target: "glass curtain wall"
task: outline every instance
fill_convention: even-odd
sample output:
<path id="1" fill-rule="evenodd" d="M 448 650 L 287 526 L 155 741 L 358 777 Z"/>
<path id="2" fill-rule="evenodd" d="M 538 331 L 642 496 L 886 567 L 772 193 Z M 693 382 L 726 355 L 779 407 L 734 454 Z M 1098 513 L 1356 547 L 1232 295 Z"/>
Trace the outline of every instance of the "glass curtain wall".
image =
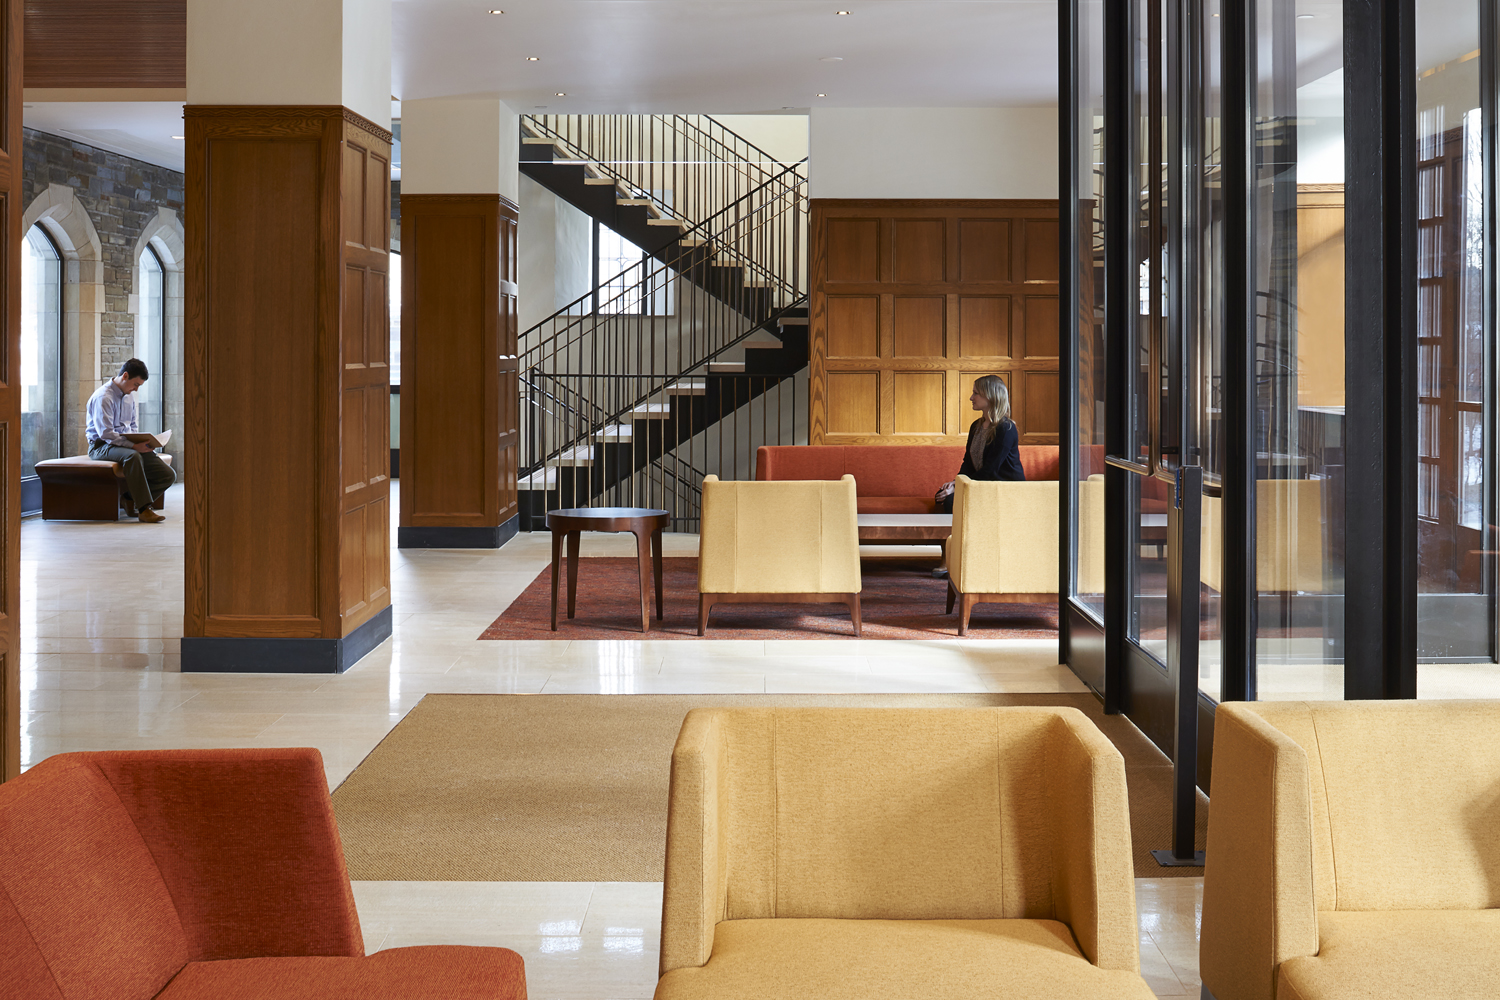
<path id="1" fill-rule="evenodd" d="M 1136 10 L 1133 79 L 1133 195 L 1130 207 L 1132 264 L 1137 276 L 1138 294 L 1131 326 L 1133 341 L 1129 349 L 1132 409 L 1129 450 L 1124 457 L 1150 473 L 1161 456 L 1152 452 L 1153 426 L 1161 426 L 1163 393 L 1169 302 L 1169 194 L 1179 194 L 1170 181 L 1169 75 L 1173 74 L 1177 4 L 1170 0 L 1133 0 Z M 1168 512 L 1172 489 L 1167 482 L 1148 474 L 1127 477 L 1127 501 L 1131 534 L 1128 560 L 1131 602 L 1126 634 L 1164 665 L 1167 650 Z"/>
<path id="2" fill-rule="evenodd" d="M 166 381 L 164 367 L 164 325 L 165 303 L 164 268 L 155 251 L 148 246 L 142 254 L 140 261 L 139 299 L 138 320 L 140 324 L 136 337 L 136 356 L 145 363 L 150 376 L 137 392 L 138 422 L 141 431 L 155 433 L 165 429 L 163 404 Z"/>
<path id="3" fill-rule="evenodd" d="M 62 414 L 61 381 L 61 324 L 62 256 L 51 239 L 40 226 L 32 226 L 23 242 L 21 323 L 22 443 L 22 478 L 34 477 L 36 461 L 61 457 L 60 446 Z"/>
<path id="4" fill-rule="evenodd" d="M 1417 333 L 1417 468 L 1419 655 L 1418 695 L 1422 697 L 1500 696 L 1500 677 L 1444 666 L 1444 662 L 1495 662 L 1496 652 L 1493 466 L 1493 350 L 1487 317 L 1491 297 L 1486 288 L 1486 175 L 1490 168 L 1484 142 L 1484 68 L 1494 54 L 1483 57 L 1480 0 L 1420 0 L 1416 3 L 1418 256 Z"/>
<path id="5" fill-rule="evenodd" d="M 1261 699 L 1340 699 L 1343 694 L 1343 542 L 1345 415 L 1344 232 L 1344 117 L 1342 4 L 1302 0 L 1258 0 L 1254 6 L 1256 39 L 1250 91 L 1253 136 L 1250 235 L 1254 293 L 1255 387 L 1256 668 L 1253 688 Z"/>
<path id="6" fill-rule="evenodd" d="M 1077 490 L 1074 503 L 1074 573 L 1076 604 L 1101 623 L 1104 615 L 1104 510 L 1105 400 L 1104 85 L 1104 0 L 1079 0 L 1077 7 L 1078 52 L 1076 166 L 1078 231 L 1076 235 L 1077 347 Z"/>

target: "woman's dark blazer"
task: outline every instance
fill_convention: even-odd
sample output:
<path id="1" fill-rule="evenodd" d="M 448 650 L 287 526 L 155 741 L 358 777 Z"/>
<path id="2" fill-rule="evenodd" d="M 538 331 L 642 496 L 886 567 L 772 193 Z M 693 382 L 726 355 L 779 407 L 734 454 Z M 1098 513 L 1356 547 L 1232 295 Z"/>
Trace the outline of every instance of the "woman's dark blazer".
<path id="1" fill-rule="evenodd" d="M 971 424 L 965 449 L 965 455 L 959 474 L 980 481 L 1025 481 L 1025 476 L 1020 460 L 1018 445 L 1018 429 L 1012 420 L 997 428 L 994 437 L 984 451 L 982 465 L 976 468 L 973 462 L 971 448 L 975 435 L 979 433 L 983 423 L 983 418 L 978 418 Z"/>

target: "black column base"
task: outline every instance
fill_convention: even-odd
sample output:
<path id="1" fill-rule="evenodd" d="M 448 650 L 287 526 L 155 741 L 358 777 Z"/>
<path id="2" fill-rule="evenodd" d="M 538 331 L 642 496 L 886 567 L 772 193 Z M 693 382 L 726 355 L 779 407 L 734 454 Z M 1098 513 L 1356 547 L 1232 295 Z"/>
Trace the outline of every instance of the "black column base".
<path id="1" fill-rule="evenodd" d="M 518 533 L 520 517 L 516 514 L 501 525 L 476 527 L 462 526 L 442 526 L 398 527 L 398 548 L 498 548 Z"/>
<path id="2" fill-rule="evenodd" d="M 1203 867 L 1205 863 L 1205 851 L 1197 851 L 1192 858 L 1178 859 L 1172 850 L 1153 850 L 1150 852 L 1160 867 Z"/>
<path id="3" fill-rule="evenodd" d="M 181 639 L 181 671 L 189 672 L 336 674 L 343 673 L 392 634 L 392 609 L 389 605 L 347 636 L 337 639 L 309 638 L 187 637 Z"/>

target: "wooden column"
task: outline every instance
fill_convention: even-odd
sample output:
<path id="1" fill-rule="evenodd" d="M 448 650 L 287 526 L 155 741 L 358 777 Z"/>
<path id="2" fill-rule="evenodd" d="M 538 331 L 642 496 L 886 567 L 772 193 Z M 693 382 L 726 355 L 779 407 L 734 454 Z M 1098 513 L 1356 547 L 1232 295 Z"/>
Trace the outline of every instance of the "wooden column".
<path id="1" fill-rule="evenodd" d="M 187 483 L 186 584 L 182 670 L 340 672 L 390 634 L 388 308 L 390 133 L 340 106 L 187 106 L 186 449 L 195 474 Z"/>
<path id="2" fill-rule="evenodd" d="M 24 208 L 20 203 L 22 98 L 22 0 L 0 0 L 0 191 L 0 227 L 5 241 L 0 246 L 0 310 L 5 332 L 0 358 L 0 721 L 0 781 L 18 776 L 21 767 L 19 598 L 20 584 L 20 391 L 17 376 L 20 365 L 20 271 L 21 219 Z"/>
<path id="3" fill-rule="evenodd" d="M 402 320 L 401 505 L 397 543 L 402 547 L 498 547 L 515 534 L 519 523 L 516 487 L 518 456 L 517 270 L 516 247 L 517 205 L 499 194 L 402 194 Z"/>

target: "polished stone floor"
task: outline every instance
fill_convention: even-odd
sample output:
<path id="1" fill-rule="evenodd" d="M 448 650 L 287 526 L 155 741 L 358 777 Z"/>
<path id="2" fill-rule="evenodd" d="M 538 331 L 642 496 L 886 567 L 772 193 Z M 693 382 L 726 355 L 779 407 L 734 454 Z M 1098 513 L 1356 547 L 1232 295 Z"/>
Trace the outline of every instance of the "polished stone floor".
<path id="1" fill-rule="evenodd" d="M 392 551 L 394 636 L 343 676 L 180 674 L 179 655 L 183 601 L 181 487 L 169 497 L 168 520 L 160 525 L 25 521 L 22 532 L 23 670 L 23 749 L 27 766 L 58 752 L 100 749 L 311 745 L 322 750 L 332 787 L 428 692 L 578 693 L 1083 691 L 1075 676 L 1057 664 L 1056 643 L 1011 641 L 670 641 L 480 642 L 475 637 L 547 564 L 550 543 L 544 534 L 520 536 L 498 551 Z M 354 885 L 368 950 L 430 942 L 505 945 L 525 956 L 532 1000 L 624 1000 L 651 997 L 656 975 L 661 887 L 652 883 L 439 883 L 363 882 Z M 1197 929 L 1201 903 L 1201 879 L 1140 879 L 1137 883 L 1143 973 L 1159 997 L 1197 997 Z M 630 554 L 630 536 L 585 535 L 585 555 Z M 696 555 L 696 536 L 674 535 L 667 539 L 666 555 Z"/>

